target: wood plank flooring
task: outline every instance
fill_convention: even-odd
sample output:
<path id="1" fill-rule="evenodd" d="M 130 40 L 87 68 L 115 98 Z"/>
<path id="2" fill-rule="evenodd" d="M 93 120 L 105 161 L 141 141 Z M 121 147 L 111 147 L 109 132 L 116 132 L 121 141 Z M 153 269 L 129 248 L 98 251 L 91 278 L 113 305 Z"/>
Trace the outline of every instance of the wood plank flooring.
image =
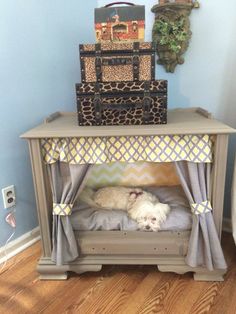
<path id="1" fill-rule="evenodd" d="M 195 282 L 191 274 L 179 275 L 171 273 L 164 273 L 158 272 L 156 266 L 105 266 L 99 273 L 88 273 L 81 275 L 71 274 L 68 281 L 39 281 L 36 269 L 37 259 L 40 255 L 40 242 L 34 245 L 10 260 L 0 275 L 0 314 L 41 313 L 72 313 L 91 314 L 95 313 L 144 314 L 150 313 L 187 314 L 207 313 L 218 314 L 236 314 L 236 248 L 233 242 L 231 234 L 224 233 L 223 238 L 223 246 L 229 269 L 224 282 Z"/>

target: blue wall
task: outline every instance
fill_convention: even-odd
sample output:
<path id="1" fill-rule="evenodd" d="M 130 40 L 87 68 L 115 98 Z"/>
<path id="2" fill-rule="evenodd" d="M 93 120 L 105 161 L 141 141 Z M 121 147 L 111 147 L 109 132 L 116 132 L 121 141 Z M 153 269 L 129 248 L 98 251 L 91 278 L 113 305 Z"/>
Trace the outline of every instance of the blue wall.
<path id="1" fill-rule="evenodd" d="M 236 77 L 235 73 L 236 65 L 236 42 L 235 38 L 236 20 L 236 4 L 235 0 L 228 0 L 224 3 L 220 0 L 199 0 L 201 7 L 199 10 L 193 10 L 190 17 L 191 22 L 192 38 L 189 48 L 185 55 L 185 62 L 182 66 L 177 66 L 175 73 L 171 74 L 166 73 L 163 67 L 159 65 L 156 66 L 157 78 L 167 79 L 169 88 L 168 93 L 168 105 L 170 109 L 178 107 L 203 107 L 212 113 L 218 119 L 236 128 Z M 227 176 L 226 181 L 225 206 L 224 216 L 230 217 L 230 194 L 232 178 L 233 161 L 236 148 L 236 136 L 230 136 Z M 146 11 L 146 24 L 145 37 L 147 41 L 151 40 L 151 36 L 154 19 L 154 15 L 151 11 L 152 6 L 158 3 L 158 0 L 135 0 L 134 3 L 145 5 Z M 98 0 L 98 6 L 102 6 L 110 2 L 110 0 Z"/>
<path id="2" fill-rule="evenodd" d="M 1 132 L 0 141 L 0 189 L 11 184 L 15 185 L 16 189 L 17 203 L 16 211 L 17 227 L 16 237 L 20 236 L 38 225 L 35 205 L 35 201 L 27 143 L 23 140 L 19 139 L 19 135 L 42 121 L 45 116 L 58 110 L 67 111 L 76 111 L 74 84 L 80 80 L 79 69 L 78 44 L 84 42 L 94 42 L 93 23 L 93 9 L 96 5 L 96 0 L 90 0 L 85 4 L 81 1 L 72 0 L 68 1 L 58 0 L 43 1 L 33 0 L 28 1 L 22 0 L 6 1 L 8 0 L 0 0 L 0 121 L 0 128 Z M 0 247 L 4 244 L 12 229 L 3 221 L 7 211 L 3 209 L 2 197 L 0 195 Z"/>
<path id="3" fill-rule="evenodd" d="M 37 221 L 34 195 L 27 143 L 19 139 L 19 135 L 42 121 L 45 116 L 57 110 L 76 111 L 75 100 L 74 83 L 80 81 L 78 51 L 78 42 L 94 42 L 93 23 L 93 9 L 96 5 L 100 6 L 111 1 L 95 0 L 84 1 L 40 0 L 16 0 L 12 1 L 0 0 L 0 109 L 1 150 L 0 157 L 0 189 L 11 184 L 15 184 L 17 196 L 17 230 L 16 237 L 21 235 L 37 226 Z M 157 77 L 169 79 L 169 108 L 182 107 L 202 106 L 212 112 L 216 117 L 236 128 L 235 106 L 236 92 L 236 78 L 234 73 L 236 66 L 236 44 L 234 31 L 236 27 L 236 9 L 235 0 L 229 0 L 224 4 L 219 0 L 202 1 L 200 10 L 194 10 L 191 15 L 191 20 L 193 35 L 189 49 L 186 54 L 185 64 L 176 68 L 175 74 L 167 74 L 161 66 L 157 66 Z M 231 137 L 230 144 L 229 163 L 227 180 L 225 214 L 229 217 L 231 173 L 236 143 L 236 137 Z M 151 40 L 151 32 L 154 16 L 150 10 L 157 0 L 134 0 L 138 4 L 146 4 L 146 40 Z M 0 196 L 0 247 L 4 244 L 12 229 L 3 221 L 7 211 L 3 210 L 2 198 Z"/>
<path id="4" fill-rule="evenodd" d="M 156 70 L 157 78 L 163 78 L 168 79 L 169 89 L 169 108 L 201 106 L 213 113 L 217 118 L 222 117 L 226 120 L 230 112 L 229 108 L 232 102 L 227 104 L 230 90 L 232 84 L 236 83 L 236 79 L 233 75 L 236 58 L 236 41 L 234 41 L 236 25 L 236 5 L 235 0 L 229 0 L 223 5 L 221 0 L 202 0 L 200 9 L 192 11 L 190 18 L 191 22 L 192 38 L 189 48 L 185 54 L 185 61 L 184 65 L 178 66 L 174 74 L 166 73 L 163 67 L 158 64 Z M 145 38 L 147 41 L 151 40 L 152 28 L 154 20 L 154 15 L 151 11 L 152 6 L 157 4 L 159 0 L 135 0 L 134 3 L 145 5 L 146 11 L 146 23 Z M 113 1 L 105 0 L 98 0 L 98 6 L 102 6 Z"/>

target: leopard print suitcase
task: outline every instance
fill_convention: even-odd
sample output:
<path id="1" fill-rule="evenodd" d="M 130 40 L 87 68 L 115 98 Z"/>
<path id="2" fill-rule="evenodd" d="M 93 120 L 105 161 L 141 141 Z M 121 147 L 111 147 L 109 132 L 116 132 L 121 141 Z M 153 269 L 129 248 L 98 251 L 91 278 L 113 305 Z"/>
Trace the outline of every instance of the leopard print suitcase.
<path id="1" fill-rule="evenodd" d="M 80 45 L 80 54 L 81 76 L 82 82 L 100 82 L 123 81 L 138 81 L 155 80 L 155 44 L 151 42 L 135 42 L 133 43 L 112 43 L 92 44 Z"/>
<path id="2" fill-rule="evenodd" d="M 81 126 L 104 125 L 130 125 L 153 124 L 167 124 L 167 80 L 156 80 L 154 81 L 130 82 L 93 83 L 84 83 L 76 84 L 78 119 L 78 124 Z"/>

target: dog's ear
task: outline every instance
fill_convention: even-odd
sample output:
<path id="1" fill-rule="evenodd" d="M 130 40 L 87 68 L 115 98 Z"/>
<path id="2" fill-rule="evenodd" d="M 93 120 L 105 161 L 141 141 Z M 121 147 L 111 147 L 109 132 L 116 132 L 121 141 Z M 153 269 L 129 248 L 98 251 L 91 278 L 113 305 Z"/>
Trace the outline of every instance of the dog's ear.
<path id="1" fill-rule="evenodd" d="M 129 195 L 129 201 L 134 201 L 136 198 L 136 194 L 131 192 Z"/>

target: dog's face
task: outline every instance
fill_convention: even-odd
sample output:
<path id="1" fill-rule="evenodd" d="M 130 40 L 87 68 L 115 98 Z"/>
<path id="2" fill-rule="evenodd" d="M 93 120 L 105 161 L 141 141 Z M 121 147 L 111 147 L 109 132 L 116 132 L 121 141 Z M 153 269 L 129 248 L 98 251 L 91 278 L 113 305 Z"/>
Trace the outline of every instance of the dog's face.
<path id="1" fill-rule="evenodd" d="M 160 221 L 160 217 L 155 217 L 155 215 L 153 215 L 149 216 L 139 217 L 137 221 L 139 230 L 146 231 L 154 231 L 154 232 L 159 230 L 160 228 L 161 223 Z"/>
<path id="2" fill-rule="evenodd" d="M 138 225 L 139 230 L 146 231 L 154 231 L 154 232 L 158 231 L 161 227 L 161 226 L 165 221 L 170 210 L 170 207 L 166 204 L 159 203 L 155 204 L 147 203 L 146 202 L 141 205 L 145 205 L 140 207 L 141 203 L 140 205 L 136 207 L 131 209 L 129 213 L 131 217 L 132 218 L 136 220 Z"/>

